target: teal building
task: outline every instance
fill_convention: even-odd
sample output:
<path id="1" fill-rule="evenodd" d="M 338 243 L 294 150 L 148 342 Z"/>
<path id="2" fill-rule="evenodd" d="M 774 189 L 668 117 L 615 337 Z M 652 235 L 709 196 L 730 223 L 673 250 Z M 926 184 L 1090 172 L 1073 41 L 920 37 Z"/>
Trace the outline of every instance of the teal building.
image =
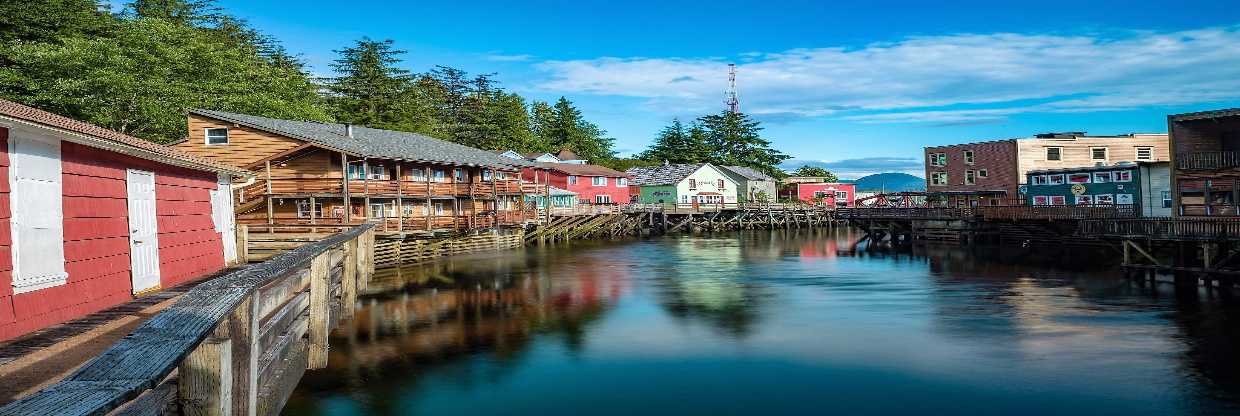
<path id="1" fill-rule="evenodd" d="M 1168 162 L 1142 162 L 1073 168 L 1028 171 L 1025 184 L 1019 187 L 1023 197 L 1029 205 L 1132 205 L 1141 216 L 1169 216 L 1171 212 L 1170 166 Z"/>

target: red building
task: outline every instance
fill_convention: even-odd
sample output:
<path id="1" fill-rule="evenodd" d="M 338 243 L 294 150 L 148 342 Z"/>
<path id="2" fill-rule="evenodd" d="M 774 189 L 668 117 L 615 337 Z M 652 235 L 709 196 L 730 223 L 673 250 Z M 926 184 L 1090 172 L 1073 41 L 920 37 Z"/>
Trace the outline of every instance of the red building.
<path id="1" fill-rule="evenodd" d="M 7 151 L 0 153 L 0 174 L 6 179 L 0 187 L 0 340 L 8 339 L 128 301 L 137 295 L 175 286 L 220 269 L 236 258 L 236 240 L 233 234 L 231 184 L 234 177 L 249 173 L 116 132 L 0 99 L 0 142 Z"/>
<path id="2" fill-rule="evenodd" d="M 807 203 L 814 203 L 820 200 L 824 205 L 834 207 L 852 207 L 856 198 L 856 185 L 848 183 L 795 183 L 796 198 Z"/>
<path id="3" fill-rule="evenodd" d="M 523 180 L 541 184 L 548 180 L 551 186 L 577 193 L 581 204 L 593 204 L 629 203 L 632 195 L 626 173 L 598 165 L 567 163 L 538 163 L 536 168 L 526 168 L 521 175 Z"/>

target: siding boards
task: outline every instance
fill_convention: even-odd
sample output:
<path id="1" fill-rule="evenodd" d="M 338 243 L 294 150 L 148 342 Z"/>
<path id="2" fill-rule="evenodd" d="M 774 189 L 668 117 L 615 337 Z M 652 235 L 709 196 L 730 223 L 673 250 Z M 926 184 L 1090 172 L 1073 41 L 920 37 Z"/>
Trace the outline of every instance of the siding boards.
<path id="1" fill-rule="evenodd" d="M 7 338 L 4 329 L 6 325 L 11 325 L 15 320 L 12 285 L 12 264 L 10 219 L 11 215 L 9 200 L 8 167 L 9 169 L 8 141 L 9 129 L 0 127 L 0 151 L 0 174 L 0 231 L 0 273 L 0 340 Z"/>
<path id="2" fill-rule="evenodd" d="M 301 141 L 230 123 L 214 120 L 191 114 L 188 118 L 188 140 L 173 146 L 180 150 L 214 159 L 224 163 L 243 167 L 295 148 L 301 145 Z M 229 143 L 225 145 L 206 146 L 205 141 L 205 128 L 229 128 Z"/>
<path id="3" fill-rule="evenodd" d="M 1106 164 L 1111 165 L 1121 162 L 1136 162 L 1136 147 L 1153 147 L 1153 161 L 1170 161 L 1168 139 L 1166 135 L 1136 135 L 1132 137 L 1078 137 L 1074 139 L 1018 139 L 1018 165 L 1021 183 L 1024 183 L 1026 173 L 1032 170 L 1054 169 L 1092 166 L 1096 163 L 1091 157 L 1091 148 L 1102 147 L 1109 149 Z M 1046 161 L 1046 147 L 1062 147 L 1061 161 Z"/>

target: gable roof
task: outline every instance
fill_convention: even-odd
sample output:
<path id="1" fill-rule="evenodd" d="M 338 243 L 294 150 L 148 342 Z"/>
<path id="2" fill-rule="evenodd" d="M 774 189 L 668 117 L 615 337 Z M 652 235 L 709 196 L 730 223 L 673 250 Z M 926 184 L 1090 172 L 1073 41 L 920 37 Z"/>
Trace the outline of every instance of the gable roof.
<path id="1" fill-rule="evenodd" d="M 252 173 L 244 169 L 199 156 L 190 154 L 179 150 L 98 126 L 6 100 L 0 98 L 0 119 L 6 118 L 81 136 L 78 140 L 68 140 L 83 145 L 114 151 L 149 160 L 188 168 L 250 177 Z"/>
<path id="2" fill-rule="evenodd" d="M 533 166 L 529 162 L 504 157 L 491 152 L 414 133 L 370 128 L 361 126 L 348 126 L 344 124 L 287 120 L 210 110 L 194 109 L 190 113 L 233 123 L 309 142 L 324 147 L 363 157 L 458 165 L 513 168 Z M 351 127 L 351 137 L 346 131 Z"/>
<path id="3" fill-rule="evenodd" d="M 581 160 L 579 156 L 569 149 L 565 148 L 557 152 L 554 156 L 561 160 Z"/>
<path id="4" fill-rule="evenodd" d="M 773 181 L 774 178 L 762 172 L 752 168 L 743 166 L 719 166 L 726 172 L 730 172 L 740 176 L 748 180 L 766 180 Z"/>
<path id="5" fill-rule="evenodd" d="M 656 185 L 673 185 L 678 183 L 708 164 L 704 163 L 696 164 L 672 164 L 649 167 L 632 167 L 625 172 L 633 178 L 632 183 L 639 186 Z"/>
<path id="6" fill-rule="evenodd" d="M 536 165 L 540 168 L 559 171 L 569 175 L 580 176 L 595 176 L 618 177 L 626 177 L 630 176 L 626 172 L 622 172 L 602 166 L 586 164 L 562 163 L 537 163 Z"/>

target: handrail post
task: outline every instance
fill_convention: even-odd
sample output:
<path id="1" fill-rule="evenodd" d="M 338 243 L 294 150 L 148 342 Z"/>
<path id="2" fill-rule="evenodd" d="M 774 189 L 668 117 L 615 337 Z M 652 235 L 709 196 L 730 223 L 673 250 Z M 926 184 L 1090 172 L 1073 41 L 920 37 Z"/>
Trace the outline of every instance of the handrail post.
<path id="1" fill-rule="evenodd" d="M 354 306 L 356 302 L 359 283 L 359 274 L 357 273 L 359 264 L 358 254 L 358 250 L 360 239 L 353 239 L 344 243 L 343 246 L 345 253 L 343 260 L 343 272 L 341 277 L 342 291 L 341 311 L 344 318 L 349 319 L 354 316 Z"/>
<path id="2" fill-rule="evenodd" d="M 178 368 L 178 401 L 181 405 L 182 414 L 193 416 L 202 415 L 230 415 L 233 404 L 232 344 L 229 335 L 229 319 L 216 325 L 214 332 L 182 361 Z"/>
<path id="3" fill-rule="evenodd" d="M 320 369 L 326 367 L 328 360 L 328 337 L 330 330 L 331 287 L 329 257 L 329 253 L 321 253 L 312 260 L 310 268 L 310 289 L 309 326 L 307 331 L 309 344 L 308 369 Z"/>

